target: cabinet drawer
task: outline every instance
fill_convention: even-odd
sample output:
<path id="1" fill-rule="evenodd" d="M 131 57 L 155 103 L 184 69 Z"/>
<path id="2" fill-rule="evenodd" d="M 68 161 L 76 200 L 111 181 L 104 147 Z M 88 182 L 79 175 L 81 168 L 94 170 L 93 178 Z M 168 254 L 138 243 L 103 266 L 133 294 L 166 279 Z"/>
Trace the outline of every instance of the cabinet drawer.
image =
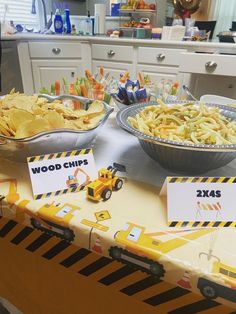
<path id="1" fill-rule="evenodd" d="M 192 73 L 207 74 L 214 75 L 235 76 L 236 70 L 236 56 L 228 55 L 216 55 L 210 54 L 190 53 L 183 53 L 180 64 L 180 72 Z"/>
<path id="2" fill-rule="evenodd" d="M 50 42 L 30 42 L 29 45 L 30 57 L 33 58 L 81 58 L 82 54 L 81 48 L 81 44 L 79 43 L 75 43 Z"/>
<path id="3" fill-rule="evenodd" d="M 132 62 L 133 58 L 133 47 L 131 46 L 108 45 L 93 44 L 92 47 L 92 58 L 94 59 L 98 59 L 108 61 L 117 61 Z"/>
<path id="4" fill-rule="evenodd" d="M 138 50 L 138 63 L 147 64 L 164 65 L 179 66 L 179 63 L 181 59 L 181 54 L 187 50 L 181 49 L 176 49 L 156 48 L 140 47 Z"/>
<path id="5" fill-rule="evenodd" d="M 175 81 L 179 81 L 178 74 L 178 68 L 174 67 L 158 66 L 142 65 L 138 65 L 136 68 L 137 73 L 141 72 L 144 74 L 148 75 L 154 83 L 161 81 L 163 79 Z"/>
<path id="6" fill-rule="evenodd" d="M 109 73 L 114 77 L 118 79 L 120 78 L 120 73 L 125 73 L 123 72 L 127 71 L 130 73 L 131 77 L 134 77 L 133 68 L 132 64 L 126 63 L 111 62 L 103 61 L 93 61 L 92 64 L 92 71 L 93 73 L 97 73 L 98 72 L 100 67 L 102 66 L 104 68 L 105 72 L 105 73 Z"/>

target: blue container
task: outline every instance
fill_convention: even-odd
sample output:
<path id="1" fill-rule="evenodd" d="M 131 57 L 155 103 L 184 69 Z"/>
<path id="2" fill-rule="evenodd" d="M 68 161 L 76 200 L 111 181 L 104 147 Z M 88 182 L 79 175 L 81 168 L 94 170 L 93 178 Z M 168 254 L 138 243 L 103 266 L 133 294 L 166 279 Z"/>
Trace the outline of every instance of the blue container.
<path id="1" fill-rule="evenodd" d="M 55 33 L 63 33 L 63 23 L 62 16 L 60 14 L 58 9 L 57 9 L 55 14 L 54 23 L 54 27 Z"/>
<path id="2" fill-rule="evenodd" d="M 69 9 L 65 9 L 65 19 L 66 33 L 69 34 L 71 33 L 71 24 L 70 17 L 70 13 Z"/>
<path id="3" fill-rule="evenodd" d="M 112 3 L 111 6 L 111 16 L 119 16 L 120 3 L 115 4 L 117 3 Z"/>

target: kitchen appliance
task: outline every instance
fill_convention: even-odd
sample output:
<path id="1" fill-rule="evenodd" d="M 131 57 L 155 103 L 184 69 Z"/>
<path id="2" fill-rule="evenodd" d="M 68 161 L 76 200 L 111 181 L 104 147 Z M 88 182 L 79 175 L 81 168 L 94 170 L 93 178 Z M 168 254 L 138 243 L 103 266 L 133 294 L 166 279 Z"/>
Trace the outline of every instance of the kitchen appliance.
<path id="1" fill-rule="evenodd" d="M 16 41 L 12 40 L 1 40 L 0 43 L 1 62 L 0 73 L 0 96 L 9 93 L 13 87 L 17 91 L 23 92 L 23 86 L 22 82 L 20 66 L 19 61 Z"/>
<path id="2" fill-rule="evenodd" d="M 222 31 L 224 32 L 220 32 L 217 36 L 218 37 L 220 42 L 235 43 L 236 33 L 236 31 Z"/>

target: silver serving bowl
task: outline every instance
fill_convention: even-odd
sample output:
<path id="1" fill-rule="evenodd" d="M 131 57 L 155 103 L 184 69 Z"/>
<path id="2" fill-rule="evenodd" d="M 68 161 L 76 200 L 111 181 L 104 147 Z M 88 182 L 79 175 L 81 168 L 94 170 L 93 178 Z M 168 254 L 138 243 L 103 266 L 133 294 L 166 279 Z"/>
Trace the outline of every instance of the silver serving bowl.
<path id="1" fill-rule="evenodd" d="M 90 147 L 91 143 L 98 134 L 102 126 L 103 126 L 114 109 L 104 102 L 103 102 L 105 110 L 105 116 L 95 128 L 86 131 L 67 129 L 57 129 L 40 133 L 31 137 L 22 139 L 17 139 L 1 135 L 0 136 L 0 157 L 6 158 L 14 161 L 25 162 L 27 157 L 58 152 L 75 150 L 81 148 L 86 148 Z M 45 95 L 40 95 L 40 97 L 44 97 L 51 101 L 58 99 L 61 100 L 68 99 L 75 100 L 79 100 L 86 110 L 94 100 L 89 99 L 77 96 L 62 95 L 57 97 Z"/>
<path id="2" fill-rule="evenodd" d="M 222 167 L 232 161 L 236 156 L 236 145 L 208 145 L 198 144 L 200 145 L 189 144 L 182 142 L 177 142 L 146 135 L 143 133 L 130 126 L 128 122 L 128 117 L 133 117 L 145 108 L 145 107 L 153 105 L 159 105 L 155 102 L 150 102 L 146 104 L 138 104 L 119 111 L 117 115 L 117 123 L 125 130 L 137 137 L 144 151 L 153 159 L 159 162 L 160 165 L 165 168 L 177 172 L 193 174 L 198 174 Z M 206 104 L 207 106 L 220 108 L 221 114 L 233 120 L 236 120 L 236 109 L 221 105 L 213 104 Z M 172 102 L 172 104 L 186 103 L 188 102 Z M 198 102 L 193 102 L 194 104 L 198 104 Z"/>

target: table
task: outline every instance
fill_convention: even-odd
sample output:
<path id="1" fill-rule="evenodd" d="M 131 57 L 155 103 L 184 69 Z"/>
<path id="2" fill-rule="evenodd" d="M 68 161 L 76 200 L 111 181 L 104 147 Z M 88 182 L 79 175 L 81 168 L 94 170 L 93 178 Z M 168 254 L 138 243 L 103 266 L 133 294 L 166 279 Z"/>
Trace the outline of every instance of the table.
<path id="1" fill-rule="evenodd" d="M 113 115 L 99 135 L 94 146 L 94 154 L 98 167 L 107 166 L 115 161 L 125 165 L 127 169 L 127 177 L 123 189 L 114 193 L 110 201 L 97 203 L 89 202 L 85 196 L 85 191 L 37 201 L 33 201 L 26 165 L 0 160 L 0 193 L 3 197 L 1 203 L 0 236 L 0 247 L 5 257 L 0 259 L 0 295 L 26 314 L 50 313 L 119 313 L 123 311 L 130 313 L 173 313 L 232 313 L 236 307 L 236 292 L 234 288 L 236 268 L 234 264 L 236 251 L 229 241 L 235 237 L 235 229 L 219 230 L 178 230 L 170 231 L 166 226 L 166 202 L 158 194 L 165 177 L 174 174 L 163 169 L 143 152 L 136 139 L 118 128 Z M 53 224 L 51 230 L 46 223 L 43 227 L 37 224 L 44 212 L 44 219 L 50 224 L 49 214 L 56 210 L 70 207 L 72 217 Z M 222 176 L 235 175 L 236 165 L 233 161 L 230 165 L 208 174 Z M 16 187 L 20 197 L 17 201 L 8 198 L 10 181 L 12 188 Z M 71 237 L 65 239 L 65 222 L 67 233 L 69 228 Z M 215 299 L 214 291 L 218 291 L 218 298 Z M 206 294 L 207 298 L 202 295 L 200 290 Z"/>

